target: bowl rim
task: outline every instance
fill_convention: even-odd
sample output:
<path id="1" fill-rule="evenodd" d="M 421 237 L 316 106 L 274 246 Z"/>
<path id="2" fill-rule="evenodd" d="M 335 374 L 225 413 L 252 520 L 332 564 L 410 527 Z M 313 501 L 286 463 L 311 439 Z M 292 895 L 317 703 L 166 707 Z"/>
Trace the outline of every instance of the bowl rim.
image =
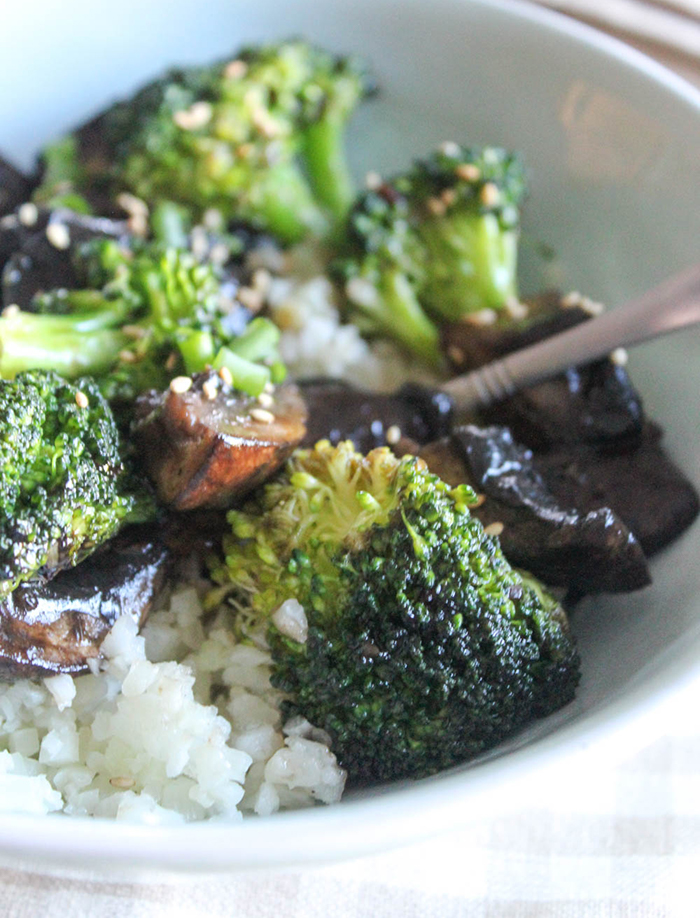
<path id="1" fill-rule="evenodd" d="M 565 723 L 546 735 L 502 755 L 422 781 L 379 789 L 360 799 L 347 799 L 334 806 L 276 813 L 272 818 L 248 818 L 234 822 L 214 819 L 182 825 L 141 825 L 91 818 L 11 814 L 0 816 L 0 860 L 24 860 L 36 872 L 38 858 L 82 870 L 108 867 L 107 871 L 129 869 L 208 873 L 244 868 L 300 866 L 378 852 L 456 829 L 475 816 L 483 816 L 521 805 L 523 784 L 528 783 L 531 798 L 533 776 L 546 780 L 552 764 L 550 753 L 556 749 L 557 769 L 579 755 L 583 766 L 591 754 L 605 753 L 611 760 L 630 753 L 664 730 L 670 705 L 700 678 L 700 660 L 692 645 L 680 641 L 661 655 L 672 655 L 679 673 L 670 682 L 667 666 L 625 692 L 624 696 L 576 721 Z M 610 35 L 555 10 L 522 0 L 457 0 L 465 5 L 500 10 L 513 18 L 532 23 L 622 63 L 685 104 L 700 118 L 700 90 L 659 62 Z"/>

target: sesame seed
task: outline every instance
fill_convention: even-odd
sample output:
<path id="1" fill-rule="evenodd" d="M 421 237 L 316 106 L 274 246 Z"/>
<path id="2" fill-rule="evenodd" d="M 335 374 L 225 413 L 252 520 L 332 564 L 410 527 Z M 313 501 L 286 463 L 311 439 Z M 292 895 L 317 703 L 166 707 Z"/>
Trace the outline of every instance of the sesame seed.
<path id="1" fill-rule="evenodd" d="M 259 423 L 268 424 L 275 422 L 275 416 L 268 410 L 261 408 L 254 408 L 250 410 L 250 416 Z"/>
<path id="2" fill-rule="evenodd" d="M 270 394 L 274 393 L 275 387 L 273 383 L 269 382 L 267 382 L 264 387 L 264 391 L 265 393 Z"/>
<path id="3" fill-rule="evenodd" d="M 280 124 L 270 114 L 267 109 L 260 107 L 255 109 L 252 114 L 252 120 L 253 124 L 260 134 L 267 139 L 271 139 L 280 135 Z"/>
<path id="4" fill-rule="evenodd" d="M 226 386 L 233 386 L 233 377 L 231 372 L 226 366 L 222 366 L 219 371 L 219 376 Z"/>
<path id="5" fill-rule="evenodd" d="M 500 536 L 503 532 L 505 528 L 503 522 L 497 521 L 490 524 L 484 528 L 484 533 L 489 536 Z"/>
<path id="6" fill-rule="evenodd" d="M 146 329 L 141 326 L 129 324 L 122 326 L 122 332 L 128 337 L 138 340 L 146 336 Z"/>
<path id="7" fill-rule="evenodd" d="M 486 496 L 480 493 L 476 495 L 476 499 L 468 505 L 473 508 L 477 508 L 483 505 L 486 500 Z"/>
<path id="8" fill-rule="evenodd" d="M 579 303 L 580 308 L 588 314 L 592 316 L 600 316 L 605 310 L 605 306 L 601 303 L 584 296 Z"/>
<path id="9" fill-rule="evenodd" d="M 482 204 L 487 208 L 495 207 L 500 203 L 501 199 L 500 189 L 492 182 L 486 182 L 481 189 L 480 196 Z"/>
<path id="10" fill-rule="evenodd" d="M 218 391 L 217 381 L 215 377 L 206 380 L 202 385 L 202 390 L 206 398 L 211 401 L 216 399 Z"/>
<path id="11" fill-rule="evenodd" d="M 70 244 L 70 235 L 68 227 L 64 224 L 60 223 L 49 223 L 45 230 L 46 236 L 50 244 L 55 248 L 59 250 L 65 250 L 69 248 Z"/>
<path id="12" fill-rule="evenodd" d="M 2 310 L 2 316 L 6 318 L 11 318 L 17 316 L 21 311 L 19 305 L 12 303 L 14 304 L 10 304 Z"/>
<path id="13" fill-rule="evenodd" d="M 176 351 L 172 351 L 169 355 L 165 362 L 165 368 L 168 370 L 172 370 L 176 366 L 178 359 L 178 354 Z"/>
<path id="14" fill-rule="evenodd" d="M 135 216 L 148 217 L 149 209 L 145 201 L 138 197 L 127 192 L 123 192 L 118 195 L 116 199 L 116 203 L 131 216 Z"/>
<path id="15" fill-rule="evenodd" d="M 526 318 L 529 312 L 529 308 L 527 304 L 520 302 L 516 297 L 509 297 L 506 301 L 505 308 L 511 318 L 517 320 Z"/>
<path id="16" fill-rule="evenodd" d="M 481 176 L 481 171 L 475 164 L 463 163 L 455 167 L 455 173 L 459 179 L 469 182 L 475 182 L 479 180 Z"/>
<path id="17" fill-rule="evenodd" d="M 460 154 L 460 147 L 456 142 L 452 141 L 444 141 L 440 146 L 440 151 L 446 156 L 452 158 L 457 158 Z"/>
<path id="18" fill-rule="evenodd" d="M 248 70 L 248 66 L 244 60 L 236 59 L 227 64 L 224 70 L 224 76 L 229 79 L 240 79 L 245 76 Z"/>
<path id="19" fill-rule="evenodd" d="M 440 216 L 444 214 L 446 210 L 446 206 L 440 198 L 432 197 L 427 200 L 427 208 L 434 216 Z"/>
<path id="20" fill-rule="evenodd" d="M 456 201 L 457 195 L 454 189 L 448 188 L 441 193 L 440 198 L 443 203 L 446 207 L 450 207 Z"/>
<path id="21" fill-rule="evenodd" d="M 37 206 L 32 202 L 24 202 L 19 208 L 17 214 L 19 220 L 21 224 L 27 227 L 35 225 L 38 219 L 39 214 Z"/>
<path id="22" fill-rule="evenodd" d="M 224 242 L 219 242 L 212 247 L 209 254 L 210 259 L 212 263 L 218 266 L 222 266 L 229 261 L 231 254 L 230 248 Z"/>
<path id="23" fill-rule="evenodd" d="M 251 285 L 254 290 L 259 292 L 264 296 L 269 290 L 272 281 L 272 277 L 269 271 L 263 268 L 259 268 L 252 274 Z"/>
<path id="24" fill-rule="evenodd" d="M 173 115 L 173 120 L 176 125 L 183 130 L 195 130 L 203 127 L 211 120 L 213 113 L 213 108 L 210 102 L 201 100 L 194 103 L 187 109 L 177 111 Z"/>
<path id="25" fill-rule="evenodd" d="M 629 357 L 627 350 L 622 347 L 617 347 L 610 355 L 610 359 L 615 365 L 623 367 L 627 365 Z"/>
<path id="26" fill-rule="evenodd" d="M 386 441 L 389 445 L 394 445 L 398 443 L 401 438 L 402 434 L 400 427 L 396 425 L 392 425 L 387 429 L 385 437 Z"/>
<path id="27" fill-rule="evenodd" d="M 272 395 L 266 392 L 263 392 L 258 395 L 257 400 L 260 406 L 265 409 L 269 409 L 273 407 L 274 401 Z"/>
<path id="28" fill-rule="evenodd" d="M 118 789 L 129 789 L 134 786 L 135 782 L 134 778 L 123 776 L 115 776 L 109 779 L 109 783 L 114 787 Z"/>
<path id="29" fill-rule="evenodd" d="M 455 345 L 450 345 L 447 349 L 447 354 L 450 360 L 454 363 L 459 365 L 463 363 L 465 358 L 464 351 L 459 347 Z"/>
<path id="30" fill-rule="evenodd" d="M 89 401 L 87 396 L 83 391 L 78 390 L 75 396 L 75 400 L 76 404 L 79 408 L 84 409 L 88 407 Z"/>
<path id="31" fill-rule="evenodd" d="M 252 312 L 257 312 L 262 308 L 264 300 L 262 293 L 258 290 L 256 290 L 251 287 L 241 287 L 238 292 L 238 299 L 243 306 Z"/>
<path id="32" fill-rule="evenodd" d="M 134 235 L 142 237 L 146 236 L 148 232 L 148 221 L 147 216 L 140 214 L 133 214 L 128 217 L 127 224 L 128 230 Z"/>
<path id="33" fill-rule="evenodd" d="M 169 387 L 172 392 L 176 394 L 182 394 L 188 391 L 192 386 L 192 378 L 185 376 L 178 376 L 171 380 Z"/>
<path id="34" fill-rule="evenodd" d="M 497 320 L 497 313 L 494 309 L 488 308 L 484 308 L 484 309 L 471 313 L 465 315 L 462 320 L 465 323 L 479 327 L 493 325 Z"/>
<path id="35" fill-rule="evenodd" d="M 369 280 L 359 277 L 353 277 L 345 284 L 345 292 L 349 300 L 356 305 L 364 307 L 371 307 L 377 303 L 378 297 L 377 289 Z"/>
<path id="36" fill-rule="evenodd" d="M 382 177 L 377 171 L 368 171 L 365 176 L 365 187 L 371 191 L 375 191 L 381 187 L 382 183 Z"/>
<path id="37" fill-rule="evenodd" d="M 190 246 L 193 256 L 199 261 L 204 260 L 207 254 L 209 242 L 205 228 L 201 225 L 197 225 L 192 228 L 190 236 Z"/>
<path id="38" fill-rule="evenodd" d="M 124 363 L 131 364 L 135 363 L 137 358 L 134 352 L 128 349 L 124 349 L 119 352 L 118 357 L 120 361 Z"/>
<path id="39" fill-rule="evenodd" d="M 219 209 L 211 207 L 205 210 L 202 216 L 202 221 L 205 227 L 209 230 L 215 231 L 221 229 L 224 221 L 222 213 Z"/>
<path id="40" fill-rule="evenodd" d="M 581 293 L 579 291 L 573 290 L 561 297 L 560 302 L 560 306 L 564 308 L 571 308 L 579 306 L 583 298 Z"/>

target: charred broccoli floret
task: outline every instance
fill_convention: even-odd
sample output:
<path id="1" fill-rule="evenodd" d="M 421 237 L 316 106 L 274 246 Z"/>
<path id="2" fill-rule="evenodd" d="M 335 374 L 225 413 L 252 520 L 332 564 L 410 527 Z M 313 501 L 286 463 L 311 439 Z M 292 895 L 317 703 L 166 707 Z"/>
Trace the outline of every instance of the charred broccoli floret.
<path id="1" fill-rule="evenodd" d="M 164 388 L 175 375 L 199 373 L 207 366 L 230 369 L 236 388 L 257 396 L 274 375 L 276 382 L 284 373 L 277 354 L 278 329 L 266 319 L 256 318 L 241 330 L 240 305 L 227 293 L 213 264 L 198 262 L 190 251 L 164 247 L 156 243 L 135 243 L 131 250 L 112 239 L 96 239 L 76 249 L 76 269 L 86 288 L 74 290 L 59 289 L 35 296 L 31 311 L 7 309 L 0 318 L 0 377 L 11 378 L 26 369 L 52 369 L 71 379 L 87 373 L 97 378 L 105 395 L 113 402 L 128 402 L 145 389 Z"/>
<path id="2" fill-rule="evenodd" d="M 344 283 L 351 317 L 367 331 L 394 337 L 408 350 L 431 363 L 439 363 L 438 332 L 434 322 L 459 320 L 467 314 L 484 309 L 500 309 L 517 295 L 516 279 L 519 209 L 524 193 L 524 173 L 516 156 L 498 148 L 471 149 L 448 143 L 424 161 L 417 162 L 409 172 L 362 194 L 349 214 L 346 245 L 335 265 L 335 273 Z"/>
<path id="3" fill-rule="evenodd" d="M 211 66 L 173 70 L 141 90 L 130 100 L 119 103 L 67 139 L 63 138 L 44 151 L 45 175 L 35 198 L 42 203 L 70 193 L 114 202 L 120 192 L 129 192 L 152 205 L 167 199 L 186 206 L 195 220 L 209 208 L 216 208 L 226 220 L 245 221 L 292 244 L 310 232 L 324 232 L 329 216 L 334 220 L 344 216 L 354 197 L 343 147 L 345 124 L 359 101 L 372 88 L 363 67 L 351 59 L 339 58 L 299 40 L 243 49 L 237 57 Z"/>
<path id="4" fill-rule="evenodd" d="M 491 747 L 536 718 L 546 716 L 572 699 L 578 679 L 578 659 L 561 606 L 536 582 L 512 569 L 497 544 L 468 510 L 477 495 L 467 486 L 452 488 L 430 473 L 416 457 L 397 458 L 386 448 L 361 456 L 346 442 L 334 447 L 322 440 L 313 450 L 296 452 L 283 475 L 242 508 L 229 514 L 232 531 L 224 543 L 225 561 L 213 573 L 239 611 L 242 631 L 266 623 L 273 659 L 272 683 L 286 694 L 286 714 L 299 714 L 330 733 L 337 756 L 355 783 L 423 776 L 466 760 Z"/>
<path id="5" fill-rule="evenodd" d="M 78 562 L 114 534 L 126 522 L 139 520 L 149 513 L 121 459 L 118 431 L 109 407 L 93 381 L 86 377 L 69 384 L 55 373 L 36 371 L 21 374 L 11 381 L 0 381 L 0 596 L 6 595 L 22 581 L 47 577 Z"/>

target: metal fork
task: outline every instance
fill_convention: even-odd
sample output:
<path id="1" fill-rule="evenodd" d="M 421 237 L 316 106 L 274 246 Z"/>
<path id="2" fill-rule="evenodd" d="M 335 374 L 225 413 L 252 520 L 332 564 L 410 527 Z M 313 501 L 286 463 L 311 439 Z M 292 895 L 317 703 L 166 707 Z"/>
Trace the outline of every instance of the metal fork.
<path id="1" fill-rule="evenodd" d="M 552 377 L 572 366 L 582 365 L 605 356 L 619 347 L 628 347 L 700 322 L 700 263 L 668 279 L 648 292 L 620 307 L 543 341 L 513 353 L 442 385 L 441 389 L 451 397 L 458 411 L 468 411 L 508 397 L 523 388 Z"/>

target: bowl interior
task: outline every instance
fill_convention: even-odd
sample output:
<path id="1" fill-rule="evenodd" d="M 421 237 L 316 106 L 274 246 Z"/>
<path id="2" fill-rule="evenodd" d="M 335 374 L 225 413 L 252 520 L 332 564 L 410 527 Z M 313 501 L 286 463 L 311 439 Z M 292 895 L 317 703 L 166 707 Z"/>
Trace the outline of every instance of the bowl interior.
<path id="1" fill-rule="evenodd" d="M 320 4 L 312 0 L 238 0 L 122 2 L 110 10 L 109 29 L 96 22 L 96 7 L 87 0 L 74 0 L 69 9 L 39 0 L 30 6 L 14 4 L 3 12 L 4 50 L 0 63 L 2 151 L 26 167 L 43 142 L 173 63 L 205 61 L 229 53 L 243 42 L 301 34 L 337 50 L 363 53 L 374 65 L 382 92 L 357 118 L 351 131 L 352 161 L 358 177 L 370 169 L 390 175 L 443 140 L 502 144 L 521 151 L 529 169 L 531 190 L 524 223 L 523 286 L 530 289 L 552 283 L 616 304 L 696 260 L 700 225 L 700 94 L 637 53 L 558 16 L 510 0 L 342 0 Z M 653 563 L 654 585 L 627 597 L 590 600 L 573 617 L 582 652 L 584 675 L 577 700 L 564 711 L 479 763 L 410 787 L 391 788 L 351 798 L 336 809 L 291 814 L 230 826 L 189 826 L 177 831 L 59 820 L 8 819 L 0 823 L 0 851 L 59 859 L 81 858 L 213 869 L 309 860 L 355 853 L 449 827 L 492 798 L 506 782 L 597 740 L 641 713 L 657 698 L 694 676 L 700 643 L 700 528 L 696 526 Z M 699 332 L 690 331 L 636 350 L 630 367 L 651 415 L 665 424 L 668 450 L 696 484 L 700 487 L 700 440 L 696 395 L 700 387 Z M 381 828 L 368 838 L 366 819 Z"/>

